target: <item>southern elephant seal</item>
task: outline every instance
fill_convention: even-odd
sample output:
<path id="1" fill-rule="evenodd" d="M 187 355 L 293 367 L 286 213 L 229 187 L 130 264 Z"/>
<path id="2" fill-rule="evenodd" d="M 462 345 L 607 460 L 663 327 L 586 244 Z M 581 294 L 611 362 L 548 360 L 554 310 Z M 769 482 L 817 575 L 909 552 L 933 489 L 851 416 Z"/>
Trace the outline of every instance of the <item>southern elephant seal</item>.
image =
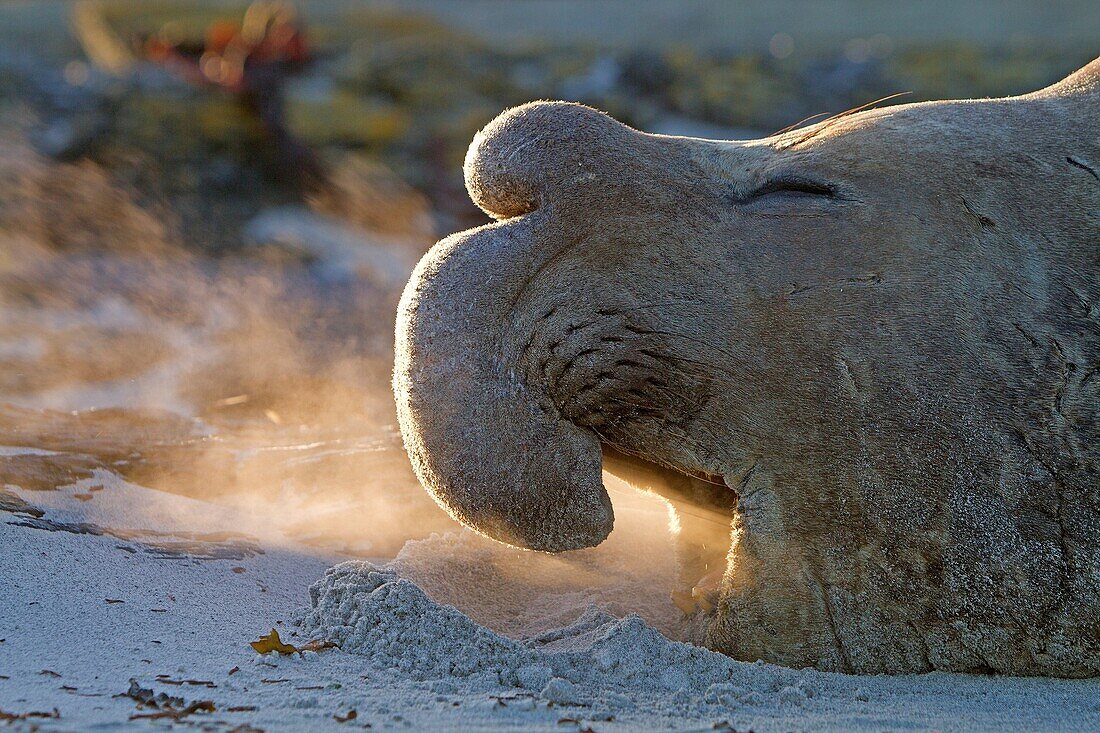
<path id="1" fill-rule="evenodd" d="M 741 659 L 862 673 L 946 670 L 1069 676 L 1100 673 L 1100 58 L 1055 86 L 1013 98 L 919 103 L 858 112 L 760 140 L 726 142 L 643 134 L 582 105 L 541 101 L 506 111 L 475 137 L 464 168 L 470 195 L 499 222 L 443 239 L 417 266 L 399 307 L 394 385 L 401 427 L 413 465 L 429 492 L 461 522 L 504 542 L 551 552 L 596 545 L 611 531 L 614 513 L 601 480 L 601 446 L 725 484 L 734 498 L 733 541 L 717 607 L 706 620 L 706 645 Z"/>

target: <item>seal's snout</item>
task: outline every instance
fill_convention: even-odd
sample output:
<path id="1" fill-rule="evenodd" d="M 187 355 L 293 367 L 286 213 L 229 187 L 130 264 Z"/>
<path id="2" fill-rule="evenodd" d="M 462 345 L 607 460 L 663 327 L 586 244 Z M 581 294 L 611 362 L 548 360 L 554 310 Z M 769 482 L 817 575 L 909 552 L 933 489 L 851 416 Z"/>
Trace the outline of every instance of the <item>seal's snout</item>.
<path id="1" fill-rule="evenodd" d="M 557 197 L 577 194 L 572 189 L 598 182 L 612 165 L 610 160 L 626 138 L 639 133 L 596 110 L 580 104 L 561 102 L 535 102 L 505 111 L 476 135 L 467 153 L 464 168 L 466 186 L 473 201 L 495 219 L 507 219 L 531 212 Z"/>

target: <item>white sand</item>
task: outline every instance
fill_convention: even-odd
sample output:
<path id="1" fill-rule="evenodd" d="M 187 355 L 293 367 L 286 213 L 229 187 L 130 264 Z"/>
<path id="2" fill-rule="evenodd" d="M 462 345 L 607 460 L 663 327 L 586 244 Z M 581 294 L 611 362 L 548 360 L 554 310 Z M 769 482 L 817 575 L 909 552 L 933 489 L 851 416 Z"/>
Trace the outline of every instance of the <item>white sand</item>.
<path id="1" fill-rule="evenodd" d="M 511 633 L 511 639 L 430 598 L 413 582 L 365 564 L 344 564 L 325 572 L 334 559 L 278 542 L 278 538 L 195 538 L 186 532 L 245 531 L 257 529 L 223 507 L 146 490 L 106 476 L 109 483 L 93 502 L 74 501 L 81 487 L 52 492 L 14 492 L 43 509 L 46 522 L 95 525 L 128 537 L 35 529 L 27 515 L 0 513 L 0 710 L 14 714 L 57 709 L 60 718 L 17 721 L 14 729 L 36 725 L 43 730 L 110 730 L 127 725 L 166 727 L 170 723 L 127 720 L 140 711 L 132 699 L 118 696 L 135 678 L 141 687 L 194 701 L 212 700 L 217 712 L 196 713 L 184 720 L 228 729 L 243 724 L 269 730 L 365 727 L 446 730 L 709 730 L 722 720 L 739 730 L 1100 730 L 1100 681 L 1006 679 L 940 674 L 911 677 L 856 677 L 743 663 L 666 638 L 637 616 L 616 617 L 597 607 L 624 614 L 633 597 L 651 620 L 668 619 L 656 586 L 644 587 L 614 559 L 640 550 L 628 537 L 616 552 L 575 561 L 517 552 L 463 533 L 409 543 L 393 566 L 488 623 Z M 247 644 L 275 625 L 287 642 L 302 644 L 311 635 L 340 643 L 342 649 L 284 657 L 255 655 Z M 574 562 L 581 586 L 559 580 L 557 563 Z M 190 542 L 190 556 L 164 553 L 163 543 L 173 538 Z M 215 547 L 230 548 L 227 559 L 196 559 Z M 353 709 L 355 720 L 336 722 Z"/>

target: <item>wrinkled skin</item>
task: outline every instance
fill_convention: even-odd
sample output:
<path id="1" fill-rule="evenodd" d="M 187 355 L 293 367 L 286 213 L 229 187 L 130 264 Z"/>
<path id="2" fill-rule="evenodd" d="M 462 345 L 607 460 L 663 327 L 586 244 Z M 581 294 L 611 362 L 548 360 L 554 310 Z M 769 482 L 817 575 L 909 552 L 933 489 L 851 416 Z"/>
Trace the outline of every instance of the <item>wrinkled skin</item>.
<path id="1" fill-rule="evenodd" d="M 406 447 L 424 485 L 458 520 L 503 542 L 557 552 L 598 544 L 613 527 L 613 510 L 601 482 L 601 448 L 725 484 L 733 511 L 732 542 L 717 608 L 705 618 L 705 644 L 740 659 L 863 673 L 951 670 L 1068 676 L 1100 673 L 1100 59 L 1060 84 L 1021 98 L 905 105 L 857 113 L 759 141 L 723 142 L 642 134 L 582 105 L 537 102 L 505 112 L 478 134 L 465 161 L 469 193 L 498 223 L 448 237 L 424 257 L 408 286 L 398 313 L 395 393 Z"/>

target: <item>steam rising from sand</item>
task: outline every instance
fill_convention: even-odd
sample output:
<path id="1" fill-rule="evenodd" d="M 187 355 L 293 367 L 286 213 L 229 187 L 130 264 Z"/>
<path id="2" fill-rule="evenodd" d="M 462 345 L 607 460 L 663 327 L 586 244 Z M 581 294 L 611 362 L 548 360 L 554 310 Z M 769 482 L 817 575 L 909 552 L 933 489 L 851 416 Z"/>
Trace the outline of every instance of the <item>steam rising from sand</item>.
<path id="1" fill-rule="evenodd" d="M 0 445 L 50 450 L 49 455 L 0 454 L 0 483 L 26 496 L 44 487 L 87 496 L 88 487 L 127 483 L 225 506 L 243 517 L 241 531 L 327 555 L 390 559 L 438 600 L 455 604 L 483 624 L 518 636 L 567 623 L 592 603 L 617 613 L 635 612 L 673 637 L 684 635 L 684 614 L 670 596 L 691 586 L 682 576 L 684 536 L 706 527 L 711 539 L 686 543 L 720 560 L 729 525 L 711 515 L 700 521 L 609 477 L 619 526 L 600 548 L 554 557 L 507 548 L 462 530 L 418 487 L 396 431 L 389 380 L 392 358 L 392 316 L 402 283 L 361 274 L 334 283 L 321 264 L 284 249 L 255 249 L 212 258 L 187 247 L 170 214 L 91 163 L 52 164 L 34 155 L 16 134 L 0 140 L 0 184 L 8 193 L 0 205 L 0 405 Z M 202 531 L 208 510 L 163 512 L 166 504 L 150 491 L 145 519 L 153 526 Z M 403 238 L 414 258 L 431 243 L 432 232 L 413 228 Z M 370 182 L 344 173 L 347 189 Z M 371 201 L 360 193 L 349 201 Z"/>

